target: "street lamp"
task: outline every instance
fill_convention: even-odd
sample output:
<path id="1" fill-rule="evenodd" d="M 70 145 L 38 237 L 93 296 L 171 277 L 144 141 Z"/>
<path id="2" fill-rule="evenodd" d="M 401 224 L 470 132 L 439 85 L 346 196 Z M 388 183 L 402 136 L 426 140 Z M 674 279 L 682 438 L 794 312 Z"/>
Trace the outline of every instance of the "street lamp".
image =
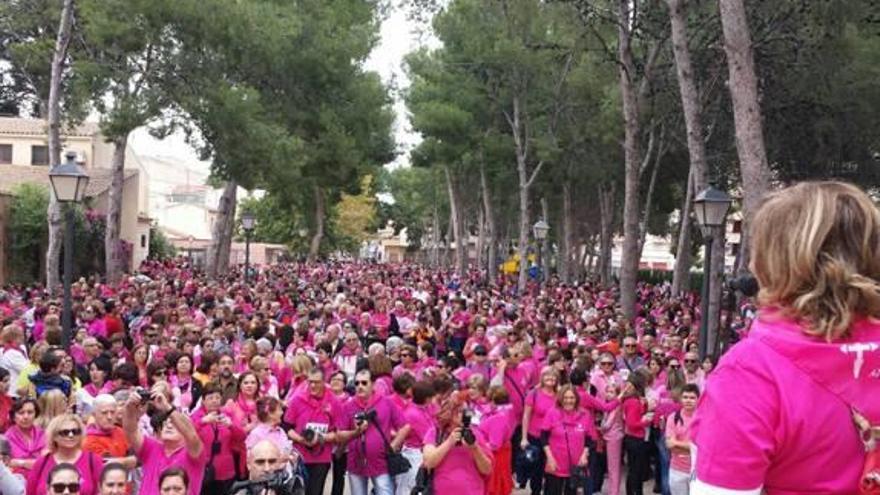
<path id="1" fill-rule="evenodd" d="M 537 258 L 537 263 L 539 270 L 539 281 L 543 281 L 544 276 L 543 272 L 542 251 L 543 242 L 546 240 L 550 227 L 546 221 L 540 218 L 533 226 L 533 232 L 534 236 L 537 241 L 537 249 L 538 253 Z M 523 260 L 524 263 L 526 260 Z"/>
<path id="2" fill-rule="evenodd" d="M 71 287 L 72 282 L 74 233 L 74 204 L 81 202 L 85 196 L 85 192 L 90 178 L 83 168 L 76 163 L 76 152 L 67 152 L 65 163 L 57 164 L 49 171 L 49 178 L 56 201 L 65 204 L 65 218 L 66 228 L 64 240 L 63 287 L 62 342 L 64 348 L 68 350 L 71 339 L 73 323 Z"/>
<path id="3" fill-rule="evenodd" d="M 255 226 L 255 217 L 253 213 L 248 211 L 242 213 L 241 223 L 242 221 L 242 227 L 245 233 L 246 246 L 245 253 L 245 282 L 249 282 L 250 272 L 250 264 L 249 260 L 250 242 L 251 234 Z"/>
<path id="4" fill-rule="evenodd" d="M 701 324 L 699 340 L 699 352 L 701 361 L 706 358 L 708 346 L 709 302 L 710 286 L 712 277 L 711 266 L 713 234 L 716 229 L 725 225 L 727 214 L 732 202 L 730 195 L 710 185 L 698 194 L 693 201 L 694 210 L 697 221 L 701 228 L 704 244 L 704 259 L 703 286 L 701 306 Z"/>

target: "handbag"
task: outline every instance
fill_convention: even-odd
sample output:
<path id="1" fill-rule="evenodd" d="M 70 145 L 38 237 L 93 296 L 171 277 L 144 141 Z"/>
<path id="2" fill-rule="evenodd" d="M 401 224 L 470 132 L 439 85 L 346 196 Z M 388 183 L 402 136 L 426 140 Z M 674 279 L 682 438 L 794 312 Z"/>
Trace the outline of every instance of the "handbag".
<path id="1" fill-rule="evenodd" d="M 872 426 L 868 420 L 852 407 L 852 416 L 860 437 L 865 446 L 866 452 L 865 462 L 859 486 L 859 495 L 880 495 L 880 448 L 878 448 L 878 440 L 880 440 L 880 427 Z"/>
<path id="2" fill-rule="evenodd" d="M 577 493 L 578 488 L 586 486 L 588 475 L 585 467 L 580 466 L 573 462 L 570 449 L 567 427 L 563 423 L 563 429 L 565 437 L 567 454 L 569 465 L 569 476 L 566 481 L 567 488 Z"/>
<path id="3" fill-rule="evenodd" d="M 420 466 L 417 472 L 414 485 L 409 495 L 434 495 L 433 474 L 434 474 L 433 470 Z M 435 444 L 439 445 L 441 442 L 441 435 L 439 430 L 436 431 Z"/>
<path id="4" fill-rule="evenodd" d="M 370 417 L 370 422 L 374 425 L 381 436 L 386 449 L 385 455 L 388 467 L 389 473 L 392 477 L 408 472 L 412 467 L 410 461 L 400 453 L 394 450 L 374 417 Z"/>
<path id="5" fill-rule="evenodd" d="M 221 445 L 218 438 L 219 433 L 216 424 L 213 428 L 214 433 L 213 440 L 211 444 L 211 451 L 210 456 L 205 468 L 205 473 L 203 479 L 203 483 L 213 483 L 216 479 L 216 471 L 213 462 L 216 455 L 221 449 Z"/>

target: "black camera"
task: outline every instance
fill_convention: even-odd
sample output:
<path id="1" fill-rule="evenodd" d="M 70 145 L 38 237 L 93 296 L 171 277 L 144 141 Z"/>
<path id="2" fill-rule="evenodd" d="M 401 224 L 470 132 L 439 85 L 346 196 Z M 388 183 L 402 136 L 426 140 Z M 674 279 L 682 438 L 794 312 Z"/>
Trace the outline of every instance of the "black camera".
<path id="1" fill-rule="evenodd" d="M 752 274 L 746 274 L 734 278 L 727 281 L 727 286 L 729 290 L 738 292 L 747 297 L 754 297 L 759 292 L 759 287 L 757 279 Z"/>
<path id="2" fill-rule="evenodd" d="M 237 494 L 243 492 L 249 495 L 261 495 L 268 491 L 274 492 L 277 495 L 301 495 L 305 493 L 305 487 L 302 479 L 295 474 L 283 468 L 282 470 L 276 471 L 256 480 L 248 480 L 234 483 L 231 488 L 230 493 Z"/>
<path id="3" fill-rule="evenodd" d="M 369 409 L 371 410 L 357 412 L 354 416 L 354 420 L 358 423 L 369 422 L 375 421 L 377 417 L 377 412 L 373 409 Z"/>
<path id="4" fill-rule="evenodd" d="M 146 404 L 151 400 L 152 396 L 151 391 L 144 388 L 139 387 L 134 391 L 139 395 L 141 404 Z"/>
<path id="5" fill-rule="evenodd" d="M 314 441 L 317 436 L 317 432 L 314 430 L 310 428 L 306 428 L 302 431 L 301 435 L 306 442 L 310 443 Z"/>
<path id="6" fill-rule="evenodd" d="M 475 445 L 476 439 L 472 429 L 471 428 L 471 422 L 472 418 L 470 413 L 465 410 L 462 414 L 462 441 L 468 445 Z"/>

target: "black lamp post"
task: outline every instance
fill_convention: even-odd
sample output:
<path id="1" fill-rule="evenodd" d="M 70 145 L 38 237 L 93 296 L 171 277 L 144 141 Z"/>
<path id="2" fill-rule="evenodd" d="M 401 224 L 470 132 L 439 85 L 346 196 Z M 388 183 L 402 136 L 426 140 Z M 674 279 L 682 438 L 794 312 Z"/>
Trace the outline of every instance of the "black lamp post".
<path id="1" fill-rule="evenodd" d="M 699 352 L 701 361 L 706 358 L 708 347 L 709 299 L 712 275 L 711 271 L 712 267 L 711 261 L 712 255 L 712 241 L 715 230 L 724 226 L 732 200 L 728 194 L 710 185 L 696 196 L 693 202 L 694 210 L 697 221 L 701 228 L 704 245 L 704 260 L 703 285 L 701 307 L 701 323 L 699 341 Z"/>
<path id="2" fill-rule="evenodd" d="M 76 163 L 76 153 L 68 152 L 64 163 L 56 164 L 49 172 L 50 181 L 56 201 L 65 205 L 65 223 L 63 273 L 62 343 L 64 348 L 68 349 L 72 334 L 73 321 L 71 287 L 72 281 L 74 238 L 74 204 L 81 202 L 85 196 L 85 192 L 90 178 L 83 168 Z"/>
<path id="3" fill-rule="evenodd" d="M 539 281 L 543 283 L 544 275 L 544 269 L 542 257 L 542 251 L 543 243 L 547 237 L 550 227 L 546 221 L 541 219 L 533 225 L 533 233 L 537 243 L 537 264 L 539 268 Z"/>
<path id="4" fill-rule="evenodd" d="M 245 233 L 246 246 L 245 247 L 245 283 L 249 282 L 250 276 L 250 241 L 252 232 L 255 226 L 255 217 L 253 213 L 247 211 L 243 212 L 241 220 L 243 229 Z"/>

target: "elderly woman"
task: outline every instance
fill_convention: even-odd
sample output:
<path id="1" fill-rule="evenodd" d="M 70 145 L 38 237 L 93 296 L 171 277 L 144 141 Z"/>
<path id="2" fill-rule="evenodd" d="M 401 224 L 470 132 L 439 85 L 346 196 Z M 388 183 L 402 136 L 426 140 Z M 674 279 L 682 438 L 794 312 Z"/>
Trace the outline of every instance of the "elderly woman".
<path id="1" fill-rule="evenodd" d="M 85 425 L 79 416 L 71 414 L 65 414 L 54 418 L 47 427 L 46 434 L 48 452 L 39 457 L 35 462 L 28 476 L 27 483 L 27 494 L 32 495 L 47 495 L 47 481 L 50 473 L 56 465 L 67 463 L 74 465 L 80 474 L 80 495 L 96 495 L 103 466 L 103 460 L 96 454 L 83 450 L 83 445 Z"/>

